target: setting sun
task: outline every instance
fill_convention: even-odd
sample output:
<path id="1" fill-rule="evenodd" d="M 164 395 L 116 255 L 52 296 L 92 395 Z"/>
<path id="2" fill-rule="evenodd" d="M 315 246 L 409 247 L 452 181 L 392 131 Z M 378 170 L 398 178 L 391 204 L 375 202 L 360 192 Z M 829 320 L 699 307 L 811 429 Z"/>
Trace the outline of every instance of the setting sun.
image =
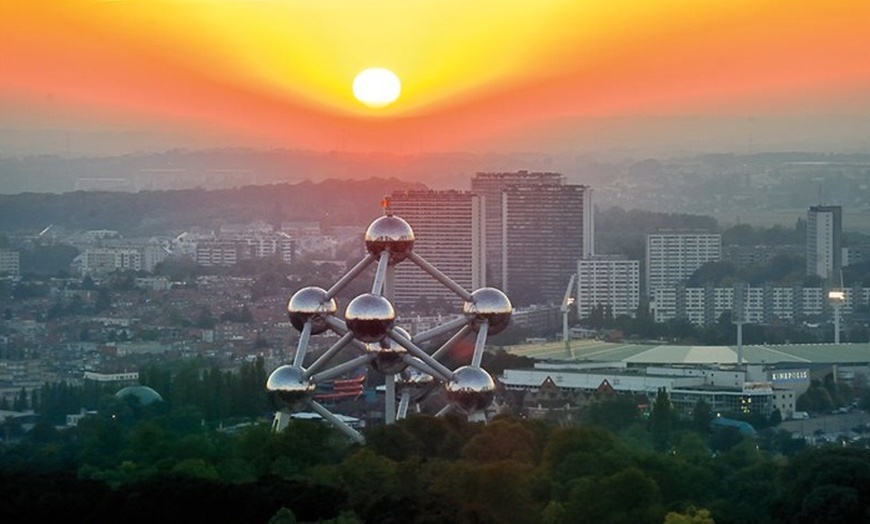
<path id="1" fill-rule="evenodd" d="M 362 71 L 355 77 L 352 88 L 355 98 L 369 107 L 378 108 L 386 106 L 394 102 L 399 97 L 401 90 L 401 83 L 397 75 L 388 69 L 380 68 L 370 68 Z"/>

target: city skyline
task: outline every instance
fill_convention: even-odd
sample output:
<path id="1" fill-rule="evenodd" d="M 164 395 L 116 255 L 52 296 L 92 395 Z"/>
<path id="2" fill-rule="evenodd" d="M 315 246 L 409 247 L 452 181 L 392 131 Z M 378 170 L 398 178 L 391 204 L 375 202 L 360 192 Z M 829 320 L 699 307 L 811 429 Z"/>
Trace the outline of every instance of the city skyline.
<path id="1" fill-rule="evenodd" d="M 88 1 L 48 1 L 37 4 L 4 2 L 0 36 L 0 151 L 4 156 L 46 153 L 71 155 L 112 154 L 178 148 L 241 146 L 410 154 L 439 151 L 579 153 L 592 150 L 747 151 L 767 149 L 865 151 L 870 130 L 870 59 L 861 50 L 870 9 L 864 2 L 735 2 L 706 6 L 678 0 L 642 5 L 627 0 L 599 5 L 556 1 L 499 3 L 496 17 L 487 3 L 473 6 L 457 1 L 410 5 L 390 0 L 373 6 L 344 2 L 308 6 L 292 2 Z M 402 97 L 381 110 L 364 107 L 352 98 L 351 81 L 360 70 L 373 66 L 389 67 L 402 79 Z"/>

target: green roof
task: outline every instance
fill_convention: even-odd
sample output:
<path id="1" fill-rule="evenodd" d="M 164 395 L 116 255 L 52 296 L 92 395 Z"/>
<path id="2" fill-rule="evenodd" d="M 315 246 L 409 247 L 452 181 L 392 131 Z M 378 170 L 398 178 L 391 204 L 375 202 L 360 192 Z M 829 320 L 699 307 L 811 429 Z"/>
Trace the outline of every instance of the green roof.
<path id="1" fill-rule="evenodd" d="M 150 387 L 139 385 L 141 386 L 128 386 L 118 391 L 115 395 L 117 398 L 121 398 L 130 395 L 137 397 L 141 405 L 147 405 L 159 401 L 163 402 L 163 399 L 159 393 Z"/>
<path id="2" fill-rule="evenodd" d="M 701 346 L 609 343 L 595 340 L 572 340 L 568 351 L 563 341 L 509 346 L 503 348 L 509 353 L 544 360 L 564 360 L 658 364 L 728 364 L 738 362 L 738 350 L 736 346 Z M 870 363 L 870 343 L 849 344 L 743 345 L 743 362 L 751 364 L 799 363 L 812 364 L 850 364 Z"/>

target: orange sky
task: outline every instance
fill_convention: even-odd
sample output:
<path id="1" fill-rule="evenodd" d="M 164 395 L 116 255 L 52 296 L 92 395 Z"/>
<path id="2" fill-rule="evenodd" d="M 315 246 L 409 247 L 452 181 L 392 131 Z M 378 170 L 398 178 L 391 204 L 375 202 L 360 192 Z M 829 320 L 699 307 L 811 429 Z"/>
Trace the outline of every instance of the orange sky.
<path id="1" fill-rule="evenodd" d="M 143 129 L 151 133 L 238 137 L 275 147 L 323 150 L 391 151 L 458 150 L 545 141 L 566 143 L 583 134 L 583 122 L 610 117 L 699 115 L 703 116 L 837 114 L 870 117 L 870 2 L 863 0 L 806 1 L 596 0 L 537 1 L 397 0 L 360 2 L 356 0 L 0 0 L 0 128 Z M 394 70 L 403 81 L 402 98 L 387 108 L 369 109 L 352 98 L 351 85 L 355 73 L 373 65 Z"/>

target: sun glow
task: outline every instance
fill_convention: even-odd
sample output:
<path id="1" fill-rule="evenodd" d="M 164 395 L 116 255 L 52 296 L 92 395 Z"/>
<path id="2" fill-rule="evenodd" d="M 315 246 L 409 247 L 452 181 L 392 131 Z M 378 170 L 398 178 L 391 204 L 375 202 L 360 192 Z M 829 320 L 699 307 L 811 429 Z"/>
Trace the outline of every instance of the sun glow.
<path id="1" fill-rule="evenodd" d="M 355 77 L 352 88 L 355 98 L 367 106 L 375 108 L 385 107 L 397 100 L 401 92 L 401 83 L 397 75 L 388 69 L 380 68 L 369 68 L 362 71 Z"/>

